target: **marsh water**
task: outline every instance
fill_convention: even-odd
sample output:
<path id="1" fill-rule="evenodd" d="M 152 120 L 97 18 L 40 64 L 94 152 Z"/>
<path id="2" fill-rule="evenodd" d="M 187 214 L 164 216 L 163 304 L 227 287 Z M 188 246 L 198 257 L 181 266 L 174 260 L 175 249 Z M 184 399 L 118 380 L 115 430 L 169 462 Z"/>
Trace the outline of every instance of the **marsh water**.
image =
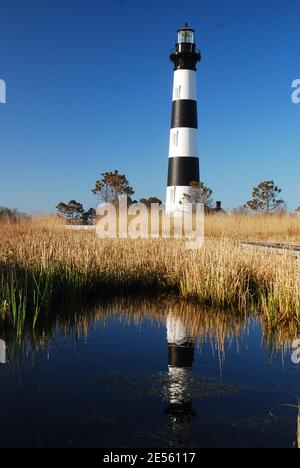
<path id="1" fill-rule="evenodd" d="M 291 361 L 293 333 L 269 333 L 255 317 L 242 317 L 230 312 L 202 309 L 195 305 L 183 303 L 163 297 L 155 302 L 148 300 L 118 300 L 86 309 L 64 310 L 40 323 L 34 333 L 29 328 L 16 336 L 12 331 L 1 330 L 0 340 L 0 447 L 143 447 L 147 448 L 238 447 L 297 447 L 298 398 L 300 394 L 300 368 Z"/>

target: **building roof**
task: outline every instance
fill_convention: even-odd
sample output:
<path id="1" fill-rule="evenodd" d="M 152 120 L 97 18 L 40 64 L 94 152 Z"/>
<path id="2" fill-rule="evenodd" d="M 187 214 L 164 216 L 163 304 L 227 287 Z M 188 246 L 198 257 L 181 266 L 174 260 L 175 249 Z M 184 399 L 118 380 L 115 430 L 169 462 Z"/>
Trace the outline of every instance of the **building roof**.
<path id="1" fill-rule="evenodd" d="M 189 27 L 188 23 L 187 24 L 187 21 L 183 27 L 178 29 L 177 32 L 185 30 L 188 31 L 196 32 L 195 31 L 194 29 Z"/>

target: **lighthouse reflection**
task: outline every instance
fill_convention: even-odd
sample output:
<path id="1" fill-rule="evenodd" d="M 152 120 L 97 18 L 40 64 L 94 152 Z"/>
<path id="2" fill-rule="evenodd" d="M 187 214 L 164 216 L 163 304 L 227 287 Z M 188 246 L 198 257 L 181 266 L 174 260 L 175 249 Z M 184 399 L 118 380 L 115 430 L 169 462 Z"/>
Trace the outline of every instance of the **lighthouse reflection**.
<path id="1" fill-rule="evenodd" d="M 4 340 L 0 339 L 0 364 L 6 364 L 6 344 Z"/>
<path id="2" fill-rule="evenodd" d="M 177 446 L 187 446 L 190 439 L 190 425 L 192 418 L 197 415 L 192 406 L 192 400 L 191 393 L 193 377 L 192 374 L 192 369 L 194 358 L 194 341 L 187 328 L 179 317 L 169 314 L 167 318 L 168 365 L 168 397 L 169 403 L 165 411 L 166 415 L 168 416 L 169 428 L 174 439 L 171 443 Z"/>

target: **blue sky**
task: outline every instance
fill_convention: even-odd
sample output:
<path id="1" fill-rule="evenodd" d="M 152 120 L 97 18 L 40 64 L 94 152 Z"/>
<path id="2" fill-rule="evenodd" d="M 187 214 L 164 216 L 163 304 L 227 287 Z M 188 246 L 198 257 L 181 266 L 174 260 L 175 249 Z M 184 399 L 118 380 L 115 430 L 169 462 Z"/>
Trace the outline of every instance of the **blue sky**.
<path id="1" fill-rule="evenodd" d="M 300 106 L 291 102 L 291 82 L 300 76 L 300 2 L 296 0 L 108 0 L 57 0 L 29 1 L 2 0 L 0 6 L 0 78 L 5 80 L 7 87 L 7 103 L 0 106 L 0 204 L 28 211 L 53 211 L 57 203 L 75 198 L 89 208 L 97 203 L 90 191 L 101 172 L 117 169 L 125 174 L 136 190 L 136 198 L 153 195 L 165 199 L 173 71 L 168 56 L 175 43 L 177 29 L 187 20 L 196 30 L 196 40 L 204 58 L 198 68 L 198 104 L 200 131 L 201 179 L 214 190 L 214 199 L 221 200 L 228 209 L 248 201 L 253 186 L 263 180 L 274 179 L 283 188 L 283 196 L 291 210 L 299 205 L 300 144 L 299 140 Z"/>

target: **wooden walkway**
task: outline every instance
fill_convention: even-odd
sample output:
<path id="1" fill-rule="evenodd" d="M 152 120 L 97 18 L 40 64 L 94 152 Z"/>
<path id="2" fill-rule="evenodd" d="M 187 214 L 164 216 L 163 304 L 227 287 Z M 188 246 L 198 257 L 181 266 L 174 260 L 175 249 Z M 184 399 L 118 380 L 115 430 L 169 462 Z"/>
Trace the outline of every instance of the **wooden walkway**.
<path id="1" fill-rule="evenodd" d="M 280 254 L 284 254 L 288 252 L 292 254 L 292 255 L 300 260 L 300 245 L 290 245 L 286 244 L 274 243 L 250 242 L 246 241 L 241 243 L 243 247 L 247 248 L 251 248 L 258 249 L 269 252 L 274 252 Z M 80 231 L 84 231 L 88 232 L 95 231 L 96 226 L 69 225 L 68 225 L 65 225 L 64 228 L 68 230 Z"/>
<path id="2" fill-rule="evenodd" d="M 75 231 L 87 231 L 92 232 L 90 231 L 95 231 L 96 227 L 97 226 L 83 225 L 64 225 L 64 227 L 66 230 Z"/>
<path id="3" fill-rule="evenodd" d="M 288 252 L 299 259 L 300 259 L 300 246 L 298 245 L 292 245 L 276 243 L 270 243 L 248 242 L 242 242 L 242 245 L 247 248 L 258 248 L 258 249 L 270 252 L 274 252 L 280 254 L 284 254 Z"/>

